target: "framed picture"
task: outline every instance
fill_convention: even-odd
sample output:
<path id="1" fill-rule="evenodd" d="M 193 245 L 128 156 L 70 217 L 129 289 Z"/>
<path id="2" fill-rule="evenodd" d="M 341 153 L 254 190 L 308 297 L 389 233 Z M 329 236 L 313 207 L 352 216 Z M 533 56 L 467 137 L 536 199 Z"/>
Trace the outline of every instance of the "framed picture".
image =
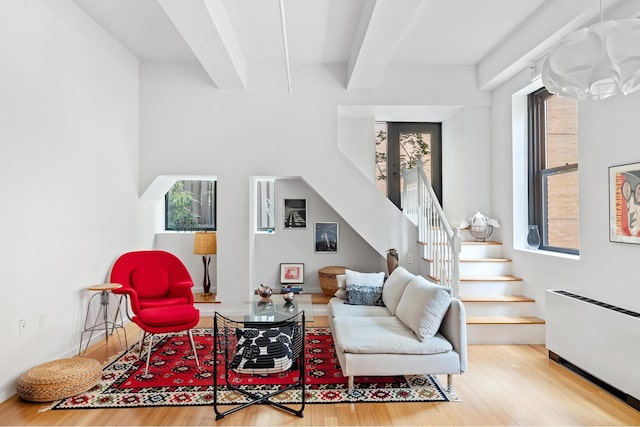
<path id="1" fill-rule="evenodd" d="M 617 242 L 640 244 L 640 163 L 609 167 L 609 198 L 610 210 L 609 223 L 610 241 Z"/>
<path id="2" fill-rule="evenodd" d="M 337 252 L 338 248 L 339 225 L 338 222 L 315 222 L 315 252 L 320 253 L 333 253 Z"/>
<path id="3" fill-rule="evenodd" d="M 283 284 L 299 284 L 304 282 L 304 263 L 280 263 L 280 282 Z"/>
<path id="4" fill-rule="evenodd" d="M 307 218 L 307 203 L 306 199 L 284 199 L 284 228 L 306 228 Z"/>

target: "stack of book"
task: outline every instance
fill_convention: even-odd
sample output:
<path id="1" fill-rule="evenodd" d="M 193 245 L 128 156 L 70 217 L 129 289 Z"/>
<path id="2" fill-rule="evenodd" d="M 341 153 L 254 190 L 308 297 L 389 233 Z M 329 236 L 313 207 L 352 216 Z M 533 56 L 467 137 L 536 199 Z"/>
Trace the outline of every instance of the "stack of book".
<path id="1" fill-rule="evenodd" d="M 302 284 L 283 284 L 281 288 L 281 293 L 283 294 L 291 292 L 298 294 L 302 292 Z"/>

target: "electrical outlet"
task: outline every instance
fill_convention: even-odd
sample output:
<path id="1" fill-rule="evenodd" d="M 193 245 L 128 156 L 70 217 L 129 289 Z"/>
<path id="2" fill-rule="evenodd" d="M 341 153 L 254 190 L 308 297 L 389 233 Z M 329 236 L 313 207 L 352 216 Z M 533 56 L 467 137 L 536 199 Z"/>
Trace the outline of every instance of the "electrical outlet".
<path id="1" fill-rule="evenodd" d="M 46 317 L 45 313 L 40 313 L 39 316 L 39 326 L 40 328 L 44 328 L 46 325 Z"/>
<path id="2" fill-rule="evenodd" d="M 413 259 L 412 255 L 408 255 L 407 258 L 407 263 L 409 264 L 413 263 Z"/>
<path id="3" fill-rule="evenodd" d="M 20 335 L 24 334 L 26 327 L 26 321 L 23 319 L 19 319 L 18 322 L 19 329 L 18 330 Z"/>

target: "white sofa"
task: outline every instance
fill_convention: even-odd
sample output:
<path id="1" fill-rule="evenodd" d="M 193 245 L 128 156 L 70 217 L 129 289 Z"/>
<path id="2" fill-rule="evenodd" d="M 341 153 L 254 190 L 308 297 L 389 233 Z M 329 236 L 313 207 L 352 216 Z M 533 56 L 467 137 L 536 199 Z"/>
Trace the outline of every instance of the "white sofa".
<path id="1" fill-rule="evenodd" d="M 337 354 L 343 374 L 348 377 L 349 389 L 353 388 L 355 376 L 417 375 L 426 374 L 447 374 L 447 389 L 451 390 L 452 374 L 461 374 L 466 371 L 467 361 L 466 321 L 464 307 L 460 301 L 451 297 L 449 290 L 429 282 L 422 277 L 411 274 L 402 267 L 397 267 L 384 283 L 382 290 L 382 301 L 385 306 L 357 305 L 348 304 L 345 299 L 334 297 L 328 302 L 328 314 Z"/>

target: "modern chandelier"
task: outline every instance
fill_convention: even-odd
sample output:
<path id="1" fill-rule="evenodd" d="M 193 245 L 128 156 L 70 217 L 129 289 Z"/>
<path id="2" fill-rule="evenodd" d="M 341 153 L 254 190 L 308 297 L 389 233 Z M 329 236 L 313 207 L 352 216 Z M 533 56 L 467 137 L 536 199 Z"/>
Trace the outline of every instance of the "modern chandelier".
<path id="1" fill-rule="evenodd" d="M 569 34 L 553 47 L 542 67 L 542 81 L 548 91 L 557 95 L 578 100 L 588 99 L 601 100 L 620 93 L 626 95 L 640 89 L 640 19 L 631 19 L 602 21 L 602 2 L 600 2 L 600 22 L 589 27 L 581 29 Z"/>

